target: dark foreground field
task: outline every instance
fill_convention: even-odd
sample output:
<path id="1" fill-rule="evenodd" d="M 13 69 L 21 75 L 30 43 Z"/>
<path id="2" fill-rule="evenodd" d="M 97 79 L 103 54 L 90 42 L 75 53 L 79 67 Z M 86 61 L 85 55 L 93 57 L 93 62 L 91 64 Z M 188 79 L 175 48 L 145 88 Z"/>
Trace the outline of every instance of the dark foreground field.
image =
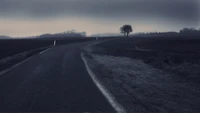
<path id="1" fill-rule="evenodd" d="M 44 47 L 53 46 L 54 42 L 55 39 L 58 42 L 55 44 L 59 45 L 63 45 L 76 42 L 82 42 L 86 41 L 93 40 L 92 38 L 88 39 L 78 38 L 74 38 L 60 39 L 54 38 L 50 39 L 46 38 L 48 39 L 4 39 L 0 40 L 0 59 L 5 58 L 5 57 L 14 55 L 22 52 L 31 50 L 40 48 Z"/>
<path id="2" fill-rule="evenodd" d="M 105 86 L 112 94 L 116 99 L 128 112 L 161 113 L 199 113 L 200 111 L 199 107 L 200 101 L 200 50 L 200 39 L 195 38 L 167 37 L 133 37 L 131 38 L 120 38 L 102 42 L 87 47 L 86 50 L 85 59 L 87 59 L 89 66 L 93 71 L 97 77 Z"/>
<path id="3" fill-rule="evenodd" d="M 53 46 L 54 45 L 54 41 L 56 41 L 56 46 L 69 44 L 72 43 L 83 42 L 93 40 L 95 39 L 93 38 L 88 39 L 84 38 L 66 38 L 68 39 L 60 38 L 49 38 L 45 39 L 4 39 L 0 40 L 0 71 L 6 69 L 23 60 L 27 59 L 27 58 Z"/>
<path id="4" fill-rule="evenodd" d="M 0 71 L 8 68 L 21 61 L 26 59 L 27 58 L 44 50 L 49 48 L 49 47 L 53 46 L 53 40 L 46 40 L 28 39 L 9 39 L 5 40 L 0 40 Z"/>
<path id="5" fill-rule="evenodd" d="M 0 59 L 5 58 L 5 57 L 14 55 L 22 52 L 31 50 L 43 47 L 51 46 L 53 45 L 53 41 L 50 40 L 46 41 L 48 40 L 43 40 L 27 39 L 10 39 L 8 40 L 0 40 Z"/>
<path id="6" fill-rule="evenodd" d="M 197 38 L 193 39 L 188 38 L 181 39 L 181 37 L 172 38 L 166 39 L 168 38 L 156 37 L 158 38 L 152 37 L 145 38 L 143 37 L 135 37 L 131 38 L 121 38 L 114 40 L 106 41 L 106 42 L 95 45 L 96 49 L 94 53 L 110 55 L 115 56 L 121 56 L 128 57 L 136 59 L 141 59 L 146 63 L 152 65 L 157 68 L 162 69 L 169 72 L 175 73 L 179 76 L 184 78 L 189 79 L 193 82 L 200 82 L 200 51 L 200 39 Z"/>

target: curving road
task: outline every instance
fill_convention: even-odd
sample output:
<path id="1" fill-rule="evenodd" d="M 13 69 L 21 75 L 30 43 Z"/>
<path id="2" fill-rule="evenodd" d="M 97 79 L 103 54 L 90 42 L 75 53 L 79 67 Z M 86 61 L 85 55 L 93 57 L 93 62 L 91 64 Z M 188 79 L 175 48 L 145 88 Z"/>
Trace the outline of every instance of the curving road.
<path id="1" fill-rule="evenodd" d="M 32 57 L 5 74 L 0 76 L 0 112 L 87 112 L 114 112 L 114 110 L 99 90 L 95 85 L 89 75 L 81 58 L 80 54 L 84 46 L 88 44 L 89 43 L 79 43 L 63 46 L 55 47 L 46 51 L 41 54 L 36 55 Z"/>

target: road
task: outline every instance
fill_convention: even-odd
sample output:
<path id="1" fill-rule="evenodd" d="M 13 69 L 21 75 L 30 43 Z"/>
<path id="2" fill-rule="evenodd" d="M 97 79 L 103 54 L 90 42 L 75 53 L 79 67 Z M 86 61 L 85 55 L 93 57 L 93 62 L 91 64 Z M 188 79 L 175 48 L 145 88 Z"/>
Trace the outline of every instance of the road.
<path id="1" fill-rule="evenodd" d="M 81 58 L 80 54 L 84 46 L 88 44 L 88 43 L 80 43 L 62 46 L 55 47 L 41 54 L 36 55 L 21 64 L 5 74 L 0 76 L 0 112 L 87 112 L 113 112 L 114 110 L 105 98 L 100 91 L 95 85 L 89 75 Z"/>

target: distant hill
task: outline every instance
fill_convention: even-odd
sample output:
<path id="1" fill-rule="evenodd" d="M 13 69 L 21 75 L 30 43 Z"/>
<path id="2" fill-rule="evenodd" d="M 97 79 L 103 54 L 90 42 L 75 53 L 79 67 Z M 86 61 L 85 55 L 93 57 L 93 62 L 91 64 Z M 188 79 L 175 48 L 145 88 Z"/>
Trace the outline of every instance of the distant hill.
<path id="1" fill-rule="evenodd" d="M 0 39 L 11 39 L 12 37 L 0 35 Z"/>

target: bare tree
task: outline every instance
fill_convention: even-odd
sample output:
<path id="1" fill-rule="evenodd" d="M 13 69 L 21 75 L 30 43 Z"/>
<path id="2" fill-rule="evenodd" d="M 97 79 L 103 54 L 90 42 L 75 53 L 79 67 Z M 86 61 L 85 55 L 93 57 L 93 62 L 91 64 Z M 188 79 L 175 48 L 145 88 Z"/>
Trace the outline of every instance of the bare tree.
<path id="1" fill-rule="evenodd" d="M 123 35 L 128 37 L 129 35 L 133 30 L 132 31 L 132 26 L 130 25 L 125 25 L 120 28 L 120 33 L 125 34 Z"/>

